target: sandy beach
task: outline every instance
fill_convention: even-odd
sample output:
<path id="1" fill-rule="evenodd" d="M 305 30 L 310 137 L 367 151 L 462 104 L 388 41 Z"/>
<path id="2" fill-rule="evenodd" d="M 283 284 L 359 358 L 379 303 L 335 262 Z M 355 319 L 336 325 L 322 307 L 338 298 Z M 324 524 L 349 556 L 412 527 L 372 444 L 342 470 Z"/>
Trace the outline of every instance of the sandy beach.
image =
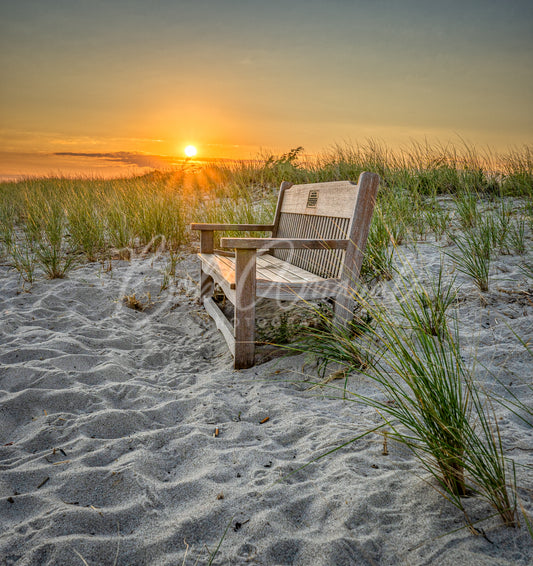
<path id="1" fill-rule="evenodd" d="M 29 292 L 23 292 L 16 271 L 0 265 L 0 565 L 207 565 L 220 542 L 213 565 L 304 565 L 528 565 L 533 559 L 532 539 L 522 518 L 522 528 L 506 528 L 485 502 L 474 497 L 464 503 L 479 532 L 476 536 L 467 528 L 460 512 L 439 495 L 417 460 L 406 448 L 391 441 L 384 455 L 382 436 L 373 433 L 311 464 L 314 458 L 378 425 L 381 418 L 373 409 L 332 397 L 328 389 L 308 391 L 304 380 L 317 381 L 315 366 L 303 355 L 277 357 L 248 370 L 234 371 L 222 337 L 197 301 L 198 264 L 195 255 L 187 255 L 178 266 L 177 283 L 160 292 L 165 257 L 152 256 L 113 262 L 111 271 L 94 262 L 72 271 L 66 279 L 47 280 L 40 278 Z M 533 339 L 533 284 L 518 267 L 524 257 L 500 255 L 491 268 L 491 289 L 483 298 L 466 276 L 458 274 L 458 316 L 464 356 L 477 359 L 475 374 L 488 390 L 507 395 L 494 376 L 503 381 L 523 403 L 532 406 L 533 359 L 516 338 Z M 519 501 L 530 517 L 533 513 L 532 426 L 499 404 L 494 404 L 507 456 L 515 459 Z M 420 242 L 413 248 L 401 247 L 401 252 L 416 272 L 437 268 L 440 253 L 431 242 Z M 372 383 L 355 373 L 348 378 L 348 389 L 372 394 Z M 126 307 L 121 297 L 132 294 L 149 306 L 142 312 Z M 382 288 L 383 301 L 390 300 L 390 287 Z"/>
<path id="2" fill-rule="evenodd" d="M 0 566 L 533 566 L 533 1 L 445 1 L 116 1 L 15 0 L 0 3 Z"/>

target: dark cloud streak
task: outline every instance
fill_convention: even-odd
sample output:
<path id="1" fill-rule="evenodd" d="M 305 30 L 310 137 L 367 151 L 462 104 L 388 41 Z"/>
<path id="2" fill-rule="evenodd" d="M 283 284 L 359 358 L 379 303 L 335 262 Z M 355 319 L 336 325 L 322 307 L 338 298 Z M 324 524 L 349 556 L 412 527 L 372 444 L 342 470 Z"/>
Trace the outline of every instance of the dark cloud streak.
<path id="1" fill-rule="evenodd" d="M 169 167 L 183 160 L 173 156 L 150 155 L 131 152 L 54 152 L 53 156 L 72 157 L 78 157 L 104 160 L 142 167 L 158 168 Z"/>

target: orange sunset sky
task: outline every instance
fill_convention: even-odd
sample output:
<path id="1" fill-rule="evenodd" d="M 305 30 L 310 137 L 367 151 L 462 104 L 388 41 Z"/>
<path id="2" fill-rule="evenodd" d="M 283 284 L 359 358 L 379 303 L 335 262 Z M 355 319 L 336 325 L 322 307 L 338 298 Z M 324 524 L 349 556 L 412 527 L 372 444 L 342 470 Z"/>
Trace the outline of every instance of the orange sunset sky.
<path id="1" fill-rule="evenodd" d="M 0 180 L 26 174 L 75 173 L 119 174 L 169 166 L 184 156 L 184 147 L 191 144 L 198 148 L 198 158 L 254 158 L 262 148 L 279 153 L 301 145 L 310 154 L 347 141 L 357 143 L 373 137 L 395 147 L 413 140 L 461 141 L 501 151 L 533 142 L 533 2 L 521 0 L 321 0 L 194 0 L 121 1 L 117 0 L 0 0 Z"/>

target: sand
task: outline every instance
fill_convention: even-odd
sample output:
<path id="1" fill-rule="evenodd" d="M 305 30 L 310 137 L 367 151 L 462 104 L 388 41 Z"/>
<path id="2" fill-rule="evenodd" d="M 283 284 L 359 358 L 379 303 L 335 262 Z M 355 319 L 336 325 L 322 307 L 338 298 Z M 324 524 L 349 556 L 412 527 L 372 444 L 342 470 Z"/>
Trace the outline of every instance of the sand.
<path id="1" fill-rule="evenodd" d="M 314 366 L 302 355 L 275 358 L 248 370 L 233 372 L 225 341 L 197 302 L 198 261 L 191 254 L 178 265 L 178 283 L 160 293 L 164 256 L 114 262 L 110 272 L 98 264 L 87 264 L 71 272 L 66 280 L 38 280 L 30 292 L 22 292 L 17 273 L 4 265 L 0 271 L 0 565 L 204 565 L 221 542 L 213 564 L 300 565 L 527 565 L 533 560 L 533 544 L 526 528 L 505 528 L 484 501 L 472 497 L 464 503 L 485 536 L 471 534 L 459 511 L 437 493 L 430 479 L 410 452 L 392 441 L 385 456 L 381 435 L 369 435 L 313 463 L 312 459 L 380 424 L 380 418 L 372 409 L 330 397 L 327 390 L 307 391 L 302 379 L 317 380 Z M 488 388 L 506 394 L 483 365 L 530 404 L 533 361 L 512 332 L 527 340 L 533 338 L 533 283 L 517 268 L 523 257 L 502 255 L 493 266 L 490 291 L 481 304 L 479 291 L 459 273 L 459 315 L 465 358 L 477 357 L 476 375 Z M 521 505 L 532 515 L 532 466 L 533 429 L 500 405 L 496 409 L 508 457 L 515 458 Z M 432 242 L 421 242 L 415 248 L 400 248 L 415 270 L 435 270 L 440 256 Z M 133 294 L 152 305 L 141 313 L 125 306 L 120 297 Z M 372 385 L 359 375 L 351 375 L 347 387 L 372 394 Z M 383 300 L 390 300 L 391 290 L 383 288 Z"/>

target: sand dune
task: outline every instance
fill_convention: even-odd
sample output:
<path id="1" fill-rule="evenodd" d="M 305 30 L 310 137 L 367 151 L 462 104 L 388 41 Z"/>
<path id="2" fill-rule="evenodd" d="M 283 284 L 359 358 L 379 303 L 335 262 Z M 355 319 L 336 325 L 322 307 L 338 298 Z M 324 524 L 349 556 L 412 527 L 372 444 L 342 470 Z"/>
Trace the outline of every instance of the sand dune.
<path id="1" fill-rule="evenodd" d="M 223 339 L 196 300 L 197 262 L 192 256 L 181 263 L 178 284 L 160 294 L 162 257 L 115 263 L 108 273 L 98 264 L 85 265 L 62 280 L 39 280 L 30 292 L 21 292 L 16 272 L 0 266 L 0 565 L 145 565 L 206 564 L 223 537 L 214 564 L 301 565 L 403 564 L 478 565 L 527 565 L 533 560 L 531 539 L 526 528 L 508 529 L 495 516 L 479 523 L 486 537 L 470 534 L 459 512 L 435 492 L 413 454 L 393 442 L 384 456 L 381 436 L 370 435 L 290 475 L 315 457 L 379 424 L 381 418 L 371 409 L 326 396 L 327 391 L 309 393 L 301 383 L 304 356 L 277 358 L 245 371 L 234 372 Z M 531 403 L 530 390 L 519 381 L 533 382 L 532 357 L 519 345 L 513 331 L 526 340 L 533 337 L 532 291 L 517 267 L 521 259 L 505 255 L 495 264 L 492 289 L 482 307 L 478 291 L 461 276 L 459 315 L 466 356 L 475 356 L 490 370 L 510 384 L 525 403 Z M 507 450 L 517 463 L 531 466 L 532 428 L 502 407 L 496 408 Z M 434 269 L 440 259 L 433 246 L 419 243 L 417 252 L 405 252 L 414 268 Z M 533 469 L 516 467 L 523 506 L 532 514 Z M 474 498 L 466 503 L 473 519 L 480 520 L 493 514 L 487 504 Z M 152 305 L 142 313 L 125 306 L 120 298 L 132 293 Z M 349 388 L 371 392 L 371 384 L 355 374 L 349 378 Z M 313 366 L 307 363 L 303 372 L 315 379 Z M 498 389 L 498 383 L 489 376 L 485 385 Z"/>

